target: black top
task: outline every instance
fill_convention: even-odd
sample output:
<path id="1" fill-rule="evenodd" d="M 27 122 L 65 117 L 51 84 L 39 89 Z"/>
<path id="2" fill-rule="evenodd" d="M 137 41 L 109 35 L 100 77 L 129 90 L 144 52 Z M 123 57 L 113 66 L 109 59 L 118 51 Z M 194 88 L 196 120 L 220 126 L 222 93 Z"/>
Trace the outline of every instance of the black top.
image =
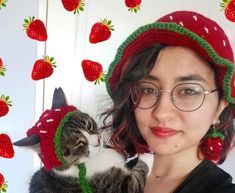
<path id="1" fill-rule="evenodd" d="M 212 162 L 207 160 L 204 160 L 196 167 L 180 185 L 174 192 L 175 193 L 235 193 L 235 184 L 232 183 L 232 177 L 227 173 Z"/>

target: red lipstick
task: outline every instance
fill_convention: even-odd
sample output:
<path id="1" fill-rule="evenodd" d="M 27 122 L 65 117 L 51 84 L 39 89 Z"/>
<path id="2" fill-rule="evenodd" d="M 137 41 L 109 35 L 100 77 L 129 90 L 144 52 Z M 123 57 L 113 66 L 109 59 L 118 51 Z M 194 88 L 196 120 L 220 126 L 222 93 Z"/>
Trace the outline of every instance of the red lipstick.
<path id="1" fill-rule="evenodd" d="M 150 127 L 152 133 L 156 136 L 162 138 L 168 137 L 178 134 L 180 131 L 169 128 L 163 127 Z"/>

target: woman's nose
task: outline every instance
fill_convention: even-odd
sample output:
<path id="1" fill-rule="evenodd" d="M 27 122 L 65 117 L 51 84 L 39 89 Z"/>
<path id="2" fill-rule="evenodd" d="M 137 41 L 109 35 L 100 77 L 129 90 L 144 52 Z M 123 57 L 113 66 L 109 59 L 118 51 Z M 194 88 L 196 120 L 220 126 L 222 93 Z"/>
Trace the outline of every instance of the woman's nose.
<path id="1" fill-rule="evenodd" d="M 170 90 L 163 90 L 163 91 L 159 97 L 157 103 L 153 108 L 153 112 L 152 113 L 154 118 L 158 119 L 160 121 L 167 121 L 168 119 L 172 119 L 175 115 L 176 110 L 177 110 L 173 103 L 171 94 Z"/>

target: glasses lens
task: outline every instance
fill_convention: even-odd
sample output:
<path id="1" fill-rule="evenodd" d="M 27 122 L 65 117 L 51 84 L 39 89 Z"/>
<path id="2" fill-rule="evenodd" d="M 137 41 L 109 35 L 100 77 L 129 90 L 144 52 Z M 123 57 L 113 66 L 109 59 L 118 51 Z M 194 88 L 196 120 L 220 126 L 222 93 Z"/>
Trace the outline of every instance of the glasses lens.
<path id="1" fill-rule="evenodd" d="M 156 104 L 158 98 L 159 92 L 157 87 L 153 84 L 145 82 L 138 82 L 136 84 L 132 90 L 132 99 L 134 104 L 139 108 L 145 109 L 150 108 Z"/>
<path id="2" fill-rule="evenodd" d="M 196 84 L 180 84 L 175 87 L 172 93 L 173 102 L 176 107 L 181 110 L 186 111 L 192 111 L 197 109 L 201 106 L 203 102 L 205 97 L 204 90 L 200 85 Z"/>

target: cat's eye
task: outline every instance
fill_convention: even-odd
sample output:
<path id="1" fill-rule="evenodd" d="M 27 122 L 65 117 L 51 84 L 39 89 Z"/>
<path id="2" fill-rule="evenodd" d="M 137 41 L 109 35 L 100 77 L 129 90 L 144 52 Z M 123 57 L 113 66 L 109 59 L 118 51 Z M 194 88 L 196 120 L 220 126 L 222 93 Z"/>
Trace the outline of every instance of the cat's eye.
<path id="1" fill-rule="evenodd" d="M 65 156 L 69 156 L 70 154 L 70 150 L 68 149 L 67 148 L 63 154 Z"/>
<path id="2" fill-rule="evenodd" d="M 87 121 L 86 126 L 87 129 L 90 130 L 92 129 L 92 125 L 90 121 Z"/>
<path id="3" fill-rule="evenodd" d="M 86 144 L 86 142 L 80 140 L 73 146 L 76 147 L 81 146 L 85 146 Z"/>

